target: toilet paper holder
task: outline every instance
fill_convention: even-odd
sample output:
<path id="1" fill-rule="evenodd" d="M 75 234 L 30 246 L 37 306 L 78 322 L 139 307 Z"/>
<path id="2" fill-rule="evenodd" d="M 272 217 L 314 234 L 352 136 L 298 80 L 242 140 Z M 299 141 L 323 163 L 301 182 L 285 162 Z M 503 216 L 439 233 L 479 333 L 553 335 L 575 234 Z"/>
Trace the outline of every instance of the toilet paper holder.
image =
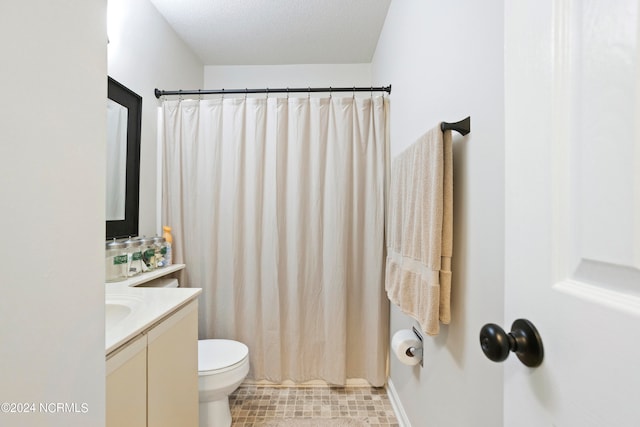
<path id="1" fill-rule="evenodd" d="M 419 357 L 420 359 L 420 366 L 423 367 L 423 347 L 421 346 L 419 347 L 411 347 L 406 350 L 406 355 L 410 357 Z M 413 326 L 412 329 L 414 333 L 418 338 L 421 343 L 423 342 L 423 338 L 419 331 L 414 327 Z"/>

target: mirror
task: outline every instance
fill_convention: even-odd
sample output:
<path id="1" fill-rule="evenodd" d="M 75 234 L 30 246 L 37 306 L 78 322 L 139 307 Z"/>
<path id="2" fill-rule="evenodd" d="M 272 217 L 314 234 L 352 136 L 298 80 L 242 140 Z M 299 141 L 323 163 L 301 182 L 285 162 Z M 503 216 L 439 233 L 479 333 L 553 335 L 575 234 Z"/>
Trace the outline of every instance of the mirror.
<path id="1" fill-rule="evenodd" d="M 121 238 L 138 235 L 140 156 L 142 98 L 138 95 L 113 79 L 109 76 L 108 81 L 107 119 L 107 165 L 106 188 L 106 239 Z"/>

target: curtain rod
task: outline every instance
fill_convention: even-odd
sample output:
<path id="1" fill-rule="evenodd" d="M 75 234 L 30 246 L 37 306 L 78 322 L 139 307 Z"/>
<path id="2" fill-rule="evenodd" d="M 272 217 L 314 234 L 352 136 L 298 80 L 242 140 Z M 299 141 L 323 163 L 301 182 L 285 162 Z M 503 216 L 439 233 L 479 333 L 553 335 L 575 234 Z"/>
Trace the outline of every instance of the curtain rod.
<path id="1" fill-rule="evenodd" d="M 379 87 L 340 87 L 334 88 L 330 87 L 326 88 L 283 88 L 247 89 L 223 89 L 205 90 L 201 89 L 195 90 L 182 90 L 172 91 L 155 89 L 154 91 L 156 98 L 169 95 L 198 95 L 221 94 L 231 94 L 280 93 L 292 93 L 345 92 L 378 92 L 383 91 L 391 94 L 391 85 Z"/>

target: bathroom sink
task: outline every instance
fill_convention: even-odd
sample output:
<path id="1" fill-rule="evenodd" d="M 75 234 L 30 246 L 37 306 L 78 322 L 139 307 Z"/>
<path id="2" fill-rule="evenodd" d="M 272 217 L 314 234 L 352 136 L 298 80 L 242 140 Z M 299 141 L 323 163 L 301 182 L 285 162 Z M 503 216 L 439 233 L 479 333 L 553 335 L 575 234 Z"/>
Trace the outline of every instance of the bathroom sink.
<path id="1" fill-rule="evenodd" d="M 131 315 L 139 304 L 142 302 L 142 299 L 131 295 L 108 295 L 105 301 L 105 329 L 108 330 L 122 321 Z"/>
<path id="2" fill-rule="evenodd" d="M 108 329 L 121 321 L 130 315 L 132 311 L 131 307 L 123 304 L 107 302 L 105 308 L 105 328 Z"/>
<path id="3" fill-rule="evenodd" d="M 202 290 L 195 288 L 174 289 L 162 288 L 146 288 L 142 289 L 131 287 L 118 288 L 106 286 L 105 293 L 105 355 L 108 356 L 123 345 L 150 328 L 162 319 L 199 295 Z"/>

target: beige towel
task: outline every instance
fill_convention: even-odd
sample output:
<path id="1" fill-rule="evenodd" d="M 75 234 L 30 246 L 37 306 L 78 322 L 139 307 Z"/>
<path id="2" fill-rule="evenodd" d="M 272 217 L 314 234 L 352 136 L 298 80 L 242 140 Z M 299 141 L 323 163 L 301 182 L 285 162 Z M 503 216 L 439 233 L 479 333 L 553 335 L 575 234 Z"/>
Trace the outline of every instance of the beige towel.
<path id="1" fill-rule="evenodd" d="M 439 332 L 439 321 L 446 324 L 450 322 L 450 307 L 453 201 L 453 169 L 451 131 L 442 132 L 439 125 L 424 135 L 394 159 L 392 164 L 389 197 L 389 212 L 387 228 L 387 253 L 385 286 L 389 299 L 405 313 L 416 319 L 426 334 L 436 336 Z"/>

